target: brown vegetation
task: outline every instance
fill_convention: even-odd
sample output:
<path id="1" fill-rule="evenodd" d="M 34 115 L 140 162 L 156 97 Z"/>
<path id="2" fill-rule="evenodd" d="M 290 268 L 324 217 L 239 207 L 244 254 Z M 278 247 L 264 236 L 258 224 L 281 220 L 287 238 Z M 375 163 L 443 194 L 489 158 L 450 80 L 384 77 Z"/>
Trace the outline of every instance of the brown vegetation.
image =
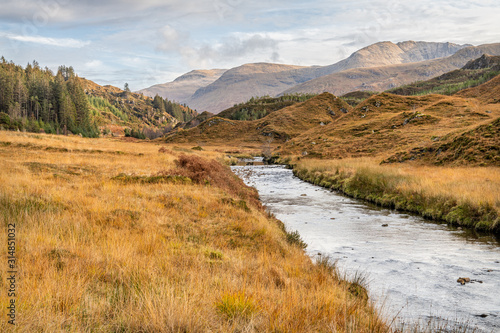
<path id="1" fill-rule="evenodd" d="M 0 131 L 0 222 L 4 226 L 0 233 L 0 241 L 6 245 L 6 223 L 16 223 L 16 255 L 18 259 L 18 282 L 16 332 L 90 331 L 109 332 L 313 332 L 326 331 L 349 332 L 383 332 L 389 330 L 357 285 L 336 278 L 332 264 L 315 265 L 296 243 L 296 236 L 287 237 L 279 222 L 266 214 L 257 202 L 256 190 L 246 187 L 223 166 L 212 160 L 223 155 L 209 150 L 198 151 L 176 147 L 163 148 L 151 143 L 113 141 L 109 139 L 88 140 L 77 137 L 38 135 Z M 9 331 L 7 320 L 1 320 L 0 331 Z M 6 310 L 8 298 L 1 296 L 0 307 Z M 6 265 L 0 265 L 0 276 L 6 276 Z M 0 258 L 6 263 L 6 251 L 1 251 Z M 0 285 L 5 290 L 5 278 Z"/>

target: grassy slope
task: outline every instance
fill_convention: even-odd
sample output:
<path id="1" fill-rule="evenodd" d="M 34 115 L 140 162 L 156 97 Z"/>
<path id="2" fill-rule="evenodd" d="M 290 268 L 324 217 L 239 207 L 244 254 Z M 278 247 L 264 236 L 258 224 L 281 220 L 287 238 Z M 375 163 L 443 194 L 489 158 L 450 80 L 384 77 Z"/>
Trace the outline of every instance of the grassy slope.
<path id="1" fill-rule="evenodd" d="M 381 160 L 399 151 L 408 151 L 414 148 L 432 144 L 437 141 L 441 143 L 448 138 L 472 130 L 478 126 L 487 124 L 500 116 L 500 105 L 486 105 L 477 99 L 438 95 L 412 96 L 401 96 L 383 93 L 369 98 L 357 106 L 350 112 L 342 116 L 323 127 L 316 126 L 292 139 L 283 146 L 281 153 L 285 155 L 301 155 L 316 156 L 324 158 L 338 158 L 372 156 L 380 156 Z M 478 156 L 477 164 L 484 163 L 489 164 L 491 160 L 486 159 L 487 151 L 483 157 Z"/>
<path id="2" fill-rule="evenodd" d="M 149 143 L 28 134 L 0 131 L 0 197 L 1 243 L 6 244 L 6 223 L 16 223 L 16 254 L 19 266 L 17 330 L 25 332 L 83 331 L 200 332 L 258 331 L 289 332 L 336 331 L 341 332 L 380 332 L 388 330 L 356 285 L 337 279 L 331 265 L 314 265 L 301 249 L 289 242 L 279 223 L 264 212 L 253 189 L 245 187 L 229 170 L 212 159 L 222 157 L 219 153 L 187 150 L 189 157 L 174 147 L 162 147 Z M 7 320 L 1 320 L 0 331 L 8 331 Z M 6 309 L 8 298 L 1 297 L 0 307 Z M 0 265 L 0 275 L 5 276 L 6 265 Z M 1 251 L 1 260 L 6 262 L 6 251 Z"/>
<path id="3" fill-rule="evenodd" d="M 252 121 L 239 121 L 216 117 L 210 118 L 196 127 L 185 131 L 180 131 L 172 134 L 166 137 L 166 142 L 173 142 L 182 143 L 189 142 L 193 143 L 197 142 L 224 143 L 230 144 L 239 143 L 276 141 L 277 142 L 283 142 L 323 123 L 325 125 L 344 114 L 341 110 L 347 111 L 351 107 L 338 98 L 330 94 L 326 93 L 312 98 L 305 102 L 295 104 L 273 112 L 261 119 Z"/>

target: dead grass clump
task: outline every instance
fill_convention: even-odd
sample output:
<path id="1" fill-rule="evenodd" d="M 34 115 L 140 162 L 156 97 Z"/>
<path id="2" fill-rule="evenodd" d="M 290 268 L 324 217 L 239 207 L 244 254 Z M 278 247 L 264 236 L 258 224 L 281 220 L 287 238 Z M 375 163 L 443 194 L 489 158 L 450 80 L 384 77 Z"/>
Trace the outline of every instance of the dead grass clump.
<path id="1" fill-rule="evenodd" d="M 176 168 L 159 174 L 166 175 L 171 175 L 187 177 L 191 179 L 195 183 L 200 184 L 204 184 L 218 187 L 230 194 L 235 195 L 244 200 L 249 201 L 254 207 L 261 207 L 257 192 L 245 185 L 242 180 L 235 176 L 227 166 L 223 165 L 215 160 L 210 160 L 194 155 L 188 155 L 182 154 L 175 162 Z"/>

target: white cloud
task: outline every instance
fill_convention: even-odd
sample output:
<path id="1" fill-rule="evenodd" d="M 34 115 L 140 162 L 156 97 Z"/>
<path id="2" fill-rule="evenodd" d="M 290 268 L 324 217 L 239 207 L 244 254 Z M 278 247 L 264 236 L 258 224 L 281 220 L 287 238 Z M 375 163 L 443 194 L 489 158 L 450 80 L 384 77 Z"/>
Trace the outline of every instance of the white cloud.
<path id="1" fill-rule="evenodd" d="M 15 41 L 33 43 L 52 46 L 71 48 L 81 48 L 90 44 L 90 41 L 83 41 L 71 38 L 54 38 L 39 36 L 34 36 L 16 35 L 8 33 L 1 33 L 0 36 L 2 36 Z"/>

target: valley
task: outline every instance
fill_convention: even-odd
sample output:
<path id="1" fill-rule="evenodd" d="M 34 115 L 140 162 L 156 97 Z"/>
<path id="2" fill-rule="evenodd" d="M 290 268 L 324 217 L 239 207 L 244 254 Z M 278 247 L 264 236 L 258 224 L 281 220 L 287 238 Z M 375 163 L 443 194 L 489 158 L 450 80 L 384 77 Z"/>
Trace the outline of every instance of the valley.
<path id="1" fill-rule="evenodd" d="M 188 332 L 424 332 L 440 330 L 463 332 L 495 330 L 499 303 L 492 297 L 484 307 L 479 299 L 489 297 L 498 286 L 498 238 L 500 234 L 500 44 L 467 45 L 407 41 L 375 43 L 330 66 L 299 66 L 265 63 L 251 63 L 228 69 L 194 70 L 171 82 L 134 92 L 80 78 L 71 67 L 61 66 L 56 74 L 34 62 L 25 68 L 3 61 L 0 65 L 0 222 L 4 225 L 15 223 L 19 279 L 17 328 L 21 331 Z M 381 308 L 386 291 L 398 298 L 386 312 Z M 457 283 L 463 272 L 474 279 L 484 275 L 484 283 Z M 472 310 L 457 308 L 463 301 L 462 291 L 470 297 Z M 371 276 L 392 282 L 389 287 L 366 282 Z M 445 313 L 441 316 L 425 309 L 428 301 Z M 413 289 L 426 283 L 425 292 L 406 293 L 410 283 Z M 454 302 L 432 301 L 436 293 Z M 9 331 L 8 321 L 0 321 L 0 331 Z M 446 278 L 439 277 L 439 264 L 446 268 Z M 270 165 L 254 166 L 255 156 Z M 2 242 L 7 243 L 9 234 L 1 232 Z M 0 306 L 7 308 L 9 300 L 3 297 Z M 8 274 L 3 264 L 0 275 Z"/>

